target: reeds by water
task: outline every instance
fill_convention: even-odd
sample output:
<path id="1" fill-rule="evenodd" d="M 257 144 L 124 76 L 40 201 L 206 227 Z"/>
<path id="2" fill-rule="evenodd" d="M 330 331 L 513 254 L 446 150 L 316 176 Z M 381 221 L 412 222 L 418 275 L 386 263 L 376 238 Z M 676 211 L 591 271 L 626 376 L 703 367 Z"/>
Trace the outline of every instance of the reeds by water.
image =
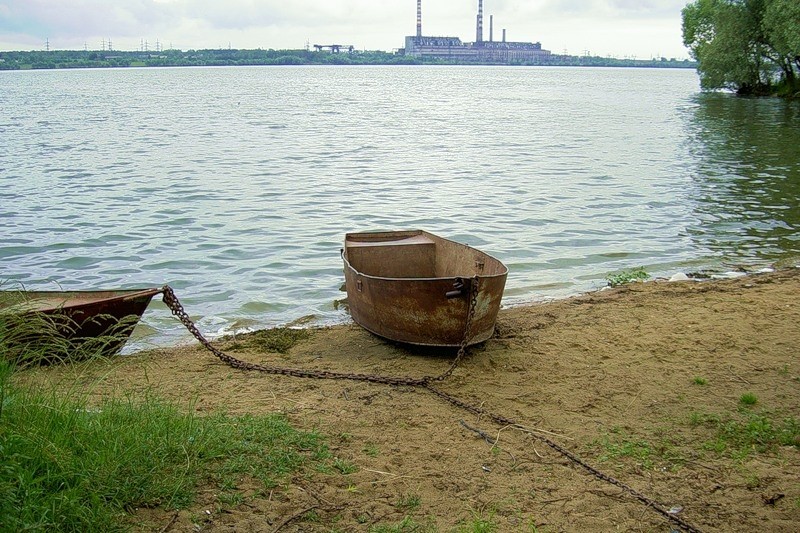
<path id="1" fill-rule="evenodd" d="M 85 337 L 76 336 L 83 324 L 78 324 L 72 317 L 63 313 L 48 314 L 42 313 L 16 313 L 12 311 L 0 311 L 0 339 L 2 339 L 3 357 L 21 366 L 66 363 L 72 361 L 82 361 L 115 355 L 126 341 L 130 333 L 138 321 L 138 316 L 129 316 L 120 320 L 104 315 L 93 316 L 86 320 L 101 324 L 105 322 L 110 324 L 100 335 Z"/>

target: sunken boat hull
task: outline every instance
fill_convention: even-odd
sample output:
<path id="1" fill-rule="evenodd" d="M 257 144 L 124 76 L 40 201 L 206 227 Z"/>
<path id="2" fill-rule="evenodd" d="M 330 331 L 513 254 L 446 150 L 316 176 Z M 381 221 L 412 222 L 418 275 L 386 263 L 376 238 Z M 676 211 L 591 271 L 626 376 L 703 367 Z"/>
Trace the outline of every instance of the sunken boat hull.
<path id="1" fill-rule="evenodd" d="M 6 335 L 8 342 L 22 354 L 43 351 L 46 359 L 48 350 L 60 349 L 64 351 L 79 354 L 82 348 L 93 346 L 99 354 L 109 356 L 117 354 L 122 348 L 152 299 L 162 289 L 148 288 L 144 289 L 89 291 L 5 291 L 0 294 L 0 311 L 5 317 L 4 322 L 9 330 Z M 62 356 L 54 356 L 55 360 Z"/>
<path id="2" fill-rule="evenodd" d="M 346 287 L 350 313 L 355 322 L 373 333 L 393 341 L 419 345 L 452 347 L 482 343 L 492 336 L 504 289 L 508 271 L 505 265 L 493 257 L 474 248 L 419 230 L 406 231 L 346 234 L 343 254 Z M 473 307 L 474 312 L 467 331 L 468 318 Z"/>

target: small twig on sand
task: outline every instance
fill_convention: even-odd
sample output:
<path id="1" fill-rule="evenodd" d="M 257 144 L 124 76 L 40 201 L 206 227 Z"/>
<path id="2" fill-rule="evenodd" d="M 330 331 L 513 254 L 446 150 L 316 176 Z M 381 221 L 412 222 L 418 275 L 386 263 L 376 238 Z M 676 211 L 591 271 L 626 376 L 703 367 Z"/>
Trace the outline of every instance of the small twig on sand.
<path id="1" fill-rule="evenodd" d="M 497 440 L 493 438 L 485 432 L 479 429 L 469 426 L 464 420 L 460 420 L 460 424 L 467 429 L 477 434 L 485 440 L 489 445 L 493 446 L 496 444 Z"/>
<path id="2" fill-rule="evenodd" d="M 529 428 L 521 425 L 511 426 L 511 427 L 525 433 L 531 434 L 535 437 L 537 433 L 545 434 L 557 437 L 562 439 L 569 440 L 574 440 L 574 439 L 562 434 L 555 433 L 537 428 Z"/>
<path id="3" fill-rule="evenodd" d="M 499 430 L 498 431 L 497 435 L 494 440 L 493 448 L 496 447 L 499 441 L 501 433 L 506 429 L 512 426 L 508 426 L 505 426 Z"/>
<path id="4" fill-rule="evenodd" d="M 740 381 L 748 385 L 752 384 L 751 383 L 745 379 L 733 372 L 733 367 L 729 365 L 729 371 L 733 377 L 734 377 Z"/>
<path id="5" fill-rule="evenodd" d="M 460 424 L 467 429 L 477 434 L 485 440 L 493 449 L 497 447 L 497 442 L 498 444 L 500 434 L 504 428 L 499 431 L 497 437 L 493 439 L 489 434 L 479 429 L 471 427 L 464 421 L 460 419 Z M 512 461 L 512 468 L 516 465 L 517 461 L 515 457 L 512 453 L 507 450 L 503 449 L 503 451 L 511 457 Z M 505 427 L 511 427 L 510 425 Z"/>
<path id="6" fill-rule="evenodd" d="M 282 529 L 287 525 L 293 521 L 301 517 L 307 513 L 319 507 L 318 505 L 313 505 L 289 517 L 280 524 L 274 529 L 273 533 L 276 533 Z"/>
<path id="7" fill-rule="evenodd" d="M 305 492 L 315 499 L 318 502 L 326 504 L 329 507 L 333 507 L 333 503 L 329 501 L 322 497 L 314 491 L 307 487 L 297 484 L 297 488 L 302 491 Z"/>
<path id="8" fill-rule="evenodd" d="M 399 474 L 395 474 L 388 472 L 387 472 L 371 469 L 365 469 L 367 468 L 363 469 L 368 472 L 370 472 L 382 475 L 397 477 L 398 475 Z"/>
<path id="9" fill-rule="evenodd" d="M 531 446 L 536 456 L 543 460 L 544 458 L 537 450 L 535 446 L 536 445 L 533 445 Z"/>
<path id="10" fill-rule="evenodd" d="M 626 414 L 639 397 L 641 395 L 642 389 L 640 389 L 634 397 L 621 413 Z"/>
<path id="11" fill-rule="evenodd" d="M 170 529 L 174 525 L 177 520 L 179 516 L 179 513 L 175 512 L 169 522 L 158 532 L 160 533 L 164 533 Z"/>
<path id="12" fill-rule="evenodd" d="M 543 505 L 547 505 L 560 502 L 566 502 L 569 498 L 564 497 L 566 498 L 559 498 L 547 500 L 540 502 Z"/>

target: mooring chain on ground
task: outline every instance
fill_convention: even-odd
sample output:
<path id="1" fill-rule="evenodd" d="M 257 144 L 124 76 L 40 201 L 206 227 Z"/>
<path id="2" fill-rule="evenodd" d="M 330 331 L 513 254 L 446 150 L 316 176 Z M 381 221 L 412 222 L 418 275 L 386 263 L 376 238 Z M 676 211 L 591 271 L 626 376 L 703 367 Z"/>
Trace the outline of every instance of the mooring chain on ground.
<path id="1" fill-rule="evenodd" d="M 545 436 L 529 431 L 530 435 L 599 479 L 618 487 L 666 518 L 684 529 L 689 533 L 700 533 L 700 530 L 669 511 L 660 504 L 630 486 L 615 478 L 598 470 L 567 449 Z M 422 387 L 451 404 L 474 414 L 488 418 L 499 425 L 526 429 L 521 424 L 512 419 L 493 413 L 473 404 L 468 403 L 427 383 Z"/>
<path id="2" fill-rule="evenodd" d="M 433 381 L 440 382 L 447 380 L 462 361 L 466 354 L 468 343 L 471 337 L 471 330 L 477 306 L 477 299 L 479 291 L 479 278 L 476 276 L 470 280 L 470 287 L 469 310 L 466 318 L 464 332 L 457 354 L 446 371 L 435 377 L 428 379 L 426 383 Z"/>
<path id="3" fill-rule="evenodd" d="M 473 278 L 471 285 L 470 307 L 465 328 L 465 333 L 457 355 L 446 372 L 436 376 L 428 376 L 420 378 L 383 376 L 379 375 L 332 372 L 320 370 L 308 370 L 269 366 L 246 362 L 226 354 L 213 346 L 203 335 L 188 315 L 171 287 L 166 284 L 162 289 L 163 301 L 171 311 L 201 344 L 224 363 L 236 369 L 302 378 L 321 379 L 349 380 L 401 386 L 421 387 L 452 405 L 477 415 L 485 417 L 502 426 L 510 426 L 523 429 L 525 428 L 514 420 L 491 412 L 479 406 L 467 402 L 433 386 L 432 383 L 445 381 L 453 372 L 465 355 L 470 332 L 477 302 L 478 286 L 477 279 Z M 533 438 L 541 442 L 597 478 L 621 489 L 689 533 L 702 533 L 698 529 L 632 487 L 594 468 L 572 452 L 545 436 L 529 432 Z"/>
<path id="4" fill-rule="evenodd" d="M 399 377 L 335 372 L 320 370 L 309 370 L 269 366 L 254 363 L 246 362 L 226 354 L 215 347 L 206 339 L 188 315 L 170 287 L 167 285 L 162 288 L 163 294 L 163 301 L 171 311 L 173 315 L 177 317 L 192 335 L 207 349 L 225 364 L 237 369 L 303 378 L 364 381 L 376 383 L 403 386 L 423 386 L 433 378 L 428 377 L 422 378 Z"/>

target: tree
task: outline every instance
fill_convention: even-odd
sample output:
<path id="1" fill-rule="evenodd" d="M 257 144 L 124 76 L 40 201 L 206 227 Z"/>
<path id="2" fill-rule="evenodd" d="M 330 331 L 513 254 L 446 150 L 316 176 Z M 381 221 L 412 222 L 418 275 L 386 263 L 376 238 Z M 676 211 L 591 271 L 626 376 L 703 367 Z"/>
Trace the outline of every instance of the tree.
<path id="1" fill-rule="evenodd" d="M 702 87 L 708 89 L 726 88 L 735 90 L 741 94 L 770 94 L 783 89 L 790 94 L 800 89 L 797 85 L 800 68 L 800 4 L 795 0 L 696 0 L 683 8 L 683 41 L 697 61 Z"/>
<path id="2" fill-rule="evenodd" d="M 780 65 L 786 79 L 791 85 L 795 85 L 797 81 L 797 73 L 800 73 L 800 3 L 795 0 L 774 0 L 769 3 L 764 13 L 763 27 L 779 58 Z"/>

